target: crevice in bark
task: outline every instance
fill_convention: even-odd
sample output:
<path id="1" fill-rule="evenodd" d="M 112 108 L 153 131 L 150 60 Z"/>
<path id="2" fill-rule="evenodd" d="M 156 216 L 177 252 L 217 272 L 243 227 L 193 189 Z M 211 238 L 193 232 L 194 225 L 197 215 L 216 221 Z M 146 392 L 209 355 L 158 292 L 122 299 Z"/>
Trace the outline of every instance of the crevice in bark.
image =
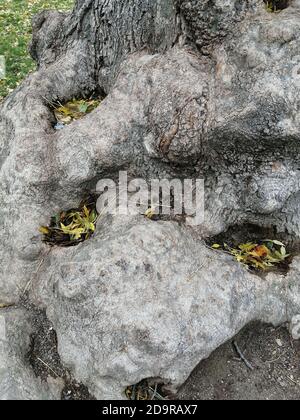
<path id="1" fill-rule="evenodd" d="M 286 245 L 287 252 L 291 256 L 281 265 L 275 266 L 269 271 L 264 272 L 262 271 L 252 271 L 253 273 L 263 277 L 271 271 L 285 274 L 289 271 L 289 267 L 294 257 L 300 254 L 300 238 L 288 232 L 280 232 L 275 224 L 267 227 L 246 223 L 240 225 L 238 224 L 231 226 L 224 232 L 210 238 L 206 241 L 209 246 L 216 244 L 226 244 L 235 249 L 241 244 L 245 244 L 249 242 L 257 243 L 268 239 L 271 240 L 276 240 L 281 242 Z"/>
<path id="2" fill-rule="evenodd" d="M 289 7 L 291 2 L 291 0 L 263 0 L 268 10 L 275 12 L 279 12 Z"/>
<path id="3" fill-rule="evenodd" d="M 83 199 L 78 207 L 67 210 L 63 210 L 51 218 L 49 226 L 41 226 L 40 231 L 43 235 L 43 241 L 48 245 L 52 246 L 69 247 L 76 246 L 85 241 L 91 238 L 95 231 L 99 216 L 96 206 L 98 197 L 96 194 L 88 193 Z"/>
<path id="4" fill-rule="evenodd" d="M 60 130 L 76 121 L 84 118 L 92 112 L 96 110 L 101 104 L 105 97 L 104 93 L 101 95 L 94 92 L 90 95 L 85 95 L 85 97 L 78 96 L 77 98 L 73 98 L 72 100 L 68 100 L 63 103 L 57 102 L 49 102 L 50 109 L 53 114 L 54 121 L 52 125 L 55 130 Z"/>

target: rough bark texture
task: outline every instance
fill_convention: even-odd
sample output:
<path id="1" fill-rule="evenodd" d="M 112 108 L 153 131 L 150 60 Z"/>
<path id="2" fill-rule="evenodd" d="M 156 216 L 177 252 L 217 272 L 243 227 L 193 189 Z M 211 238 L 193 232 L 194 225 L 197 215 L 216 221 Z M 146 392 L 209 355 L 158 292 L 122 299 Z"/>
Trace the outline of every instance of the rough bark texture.
<path id="1" fill-rule="evenodd" d="M 256 319 L 278 323 L 291 319 L 300 312 L 299 284 L 299 260 L 295 259 L 294 267 L 287 277 L 274 274 L 263 280 L 239 267 L 227 257 L 206 250 L 203 239 L 226 231 L 230 226 L 251 223 L 264 227 L 274 227 L 288 238 L 299 239 L 299 104 L 300 82 L 299 69 L 300 1 L 295 0 L 281 13 L 268 13 L 262 0 L 110 0 L 78 0 L 72 13 L 43 12 L 34 19 L 31 52 L 39 67 L 0 107 L 0 224 L 2 235 L 0 250 L 1 261 L 0 302 L 16 302 L 27 290 L 37 305 L 44 305 L 57 333 L 60 357 L 92 391 L 98 397 L 119 396 L 123 387 L 147 377 L 159 376 L 176 386 L 185 380 L 197 363 L 249 322 Z M 75 249 L 49 251 L 37 234 L 38 225 L 47 223 L 53 214 L 76 205 L 86 190 L 93 190 L 100 177 L 116 177 L 120 169 L 127 169 L 132 176 L 150 178 L 192 177 L 206 178 L 205 223 L 196 229 L 180 227 L 174 222 L 146 223 L 142 217 L 124 221 L 105 219 L 99 224 L 96 237 Z M 93 92 L 106 93 L 107 97 L 93 113 L 58 132 L 53 131 L 54 117 L 49 104 L 87 95 Z M 145 264 L 150 264 L 149 273 L 140 272 Z M 145 311 L 156 300 L 156 311 Z M 126 248 L 118 236 L 126 238 Z M 133 304 L 138 294 L 141 302 Z M 195 260 L 199 267 L 194 274 Z"/>
<path id="2" fill-rule="evenodd" d="M 0 396 L 0 400 L 59 400 L 62 389 L 62 384 L 49 378 L 48 383 L 44 383 L 38 378 L 36 378 L 27 360 L 27 352 L 29 347 L 30 337 L 32 330 L 30 319 L 26 311 L 19 309 L 15 309 L 8 311 L 2 311 L 0 318 Z"/>

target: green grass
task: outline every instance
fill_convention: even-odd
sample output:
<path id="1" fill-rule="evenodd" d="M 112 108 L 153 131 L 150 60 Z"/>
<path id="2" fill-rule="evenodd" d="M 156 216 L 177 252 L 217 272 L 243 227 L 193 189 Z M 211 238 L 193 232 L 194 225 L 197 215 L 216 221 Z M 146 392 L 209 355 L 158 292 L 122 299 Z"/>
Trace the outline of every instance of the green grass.
<path id="1" fill-rule="evenodd" d="M 68 10 L 72 8 L 75 0 L 0 0 L 0 56 L 4 56 L 6 64 L 6 77 L 0 81 L 0 101 L 19 84 L 26 75 L 35 68 L 35 64 L 28 53 L 28 46 L 31 36 L 31 17 L 41 10 L 46 9 Z"/>

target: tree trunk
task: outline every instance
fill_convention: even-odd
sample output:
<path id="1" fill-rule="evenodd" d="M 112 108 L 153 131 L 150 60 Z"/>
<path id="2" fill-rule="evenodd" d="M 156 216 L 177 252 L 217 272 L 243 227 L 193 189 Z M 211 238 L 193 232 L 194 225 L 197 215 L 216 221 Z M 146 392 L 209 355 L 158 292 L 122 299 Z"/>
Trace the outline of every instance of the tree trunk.
<path id="1" fill-rule="evenodd" d="M 33 37 L 30 50 L 39 68 L 0 106 L 0 223 L 2 234 L 0 249 L 1 260 L 0 299 L 6 302 L 16 301 L 29 289 L 35 295 L 35 284 L 41 278 L 52 253 L 42 242 L 37 232 L 39 226 L 47 223 L 53 214 L 76 205 L 86 190 L 93 190 L 100 177 L 116 177 L 120 169 L 128 170 L 133 177 L 156 178 L 205 178 L 205 222 L 191 233 L 201 239 L 220 234 L 235 226 L 242 230 L 244 225 L 251 224 L 270 229 L 287 239 L 296 242 L 300 235 L 299 198 L 300 191 L 299 170 L 299 95 L 300 89 L 299 66 L 300 47 L 298 41 L 300 29 L 296 16 L 300 9 L 300 2 L 296 0 L 278 14 L 267 11 L 263 0 L 77 0 L 72 13 L 42 12 L 33 19 Z M 54 116 L 50 104 L 87 96 L 95 92 L 107 97 L 93 113 L 58 132 L 53 130 Z M 226 335 L 217 341 L 218 345 L 230 337 Z M 155 251 L 155 244 L 151 244 L 149 252 Z"/>

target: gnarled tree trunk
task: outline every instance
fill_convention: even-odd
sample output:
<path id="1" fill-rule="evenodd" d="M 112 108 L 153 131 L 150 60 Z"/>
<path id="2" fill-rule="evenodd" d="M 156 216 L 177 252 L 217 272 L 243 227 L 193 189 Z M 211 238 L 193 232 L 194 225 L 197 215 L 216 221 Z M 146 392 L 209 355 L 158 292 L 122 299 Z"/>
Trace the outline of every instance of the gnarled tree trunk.
<path id="1" fill-rule="evenodd" d="M 300 135 L 299 104 L 300 82 L 299 69 L 300 1 L 291 0 L 280 13 L 269 13 L 263 0 L 77 0 L 72 13 L 43 12 L 34 18 L 31 52 L 39 67 L 0 107 L 0 222 L 2 237 L 0 246 L 1 264 L 0 293 L 1 302 L 17 302 L 27 291 L 36 305 L 44 306 L 58 334 L 59 352 L 63 362 L 99 397 L 118 396 L 123 388 L 146 377 L 158 377 L 176 386 L 183 382 L 197 363 L 254 318 L 277 323 L 289 320 L 300 311 L 298 260 L 285 279 L 280 275 L 270 274 L 265 281 L 245 270 L 227 256 L 206 249 L 202 239 L 228 231 L 229 227 L 250 224 L 273 229 L 296 241 L 299 236 L 299 146 Z M 179 225 L 174 221 L 154 223 L 143 218 L 109 218 L 102 221 L 94 238 L 72 250 L 48 249 L 37 234 L 38 227 L 48 222 L 51 216 L 59 210 L 73 207 L 87 189 L 93 190 L 100 177 L 117 177 L 120 169 L 128 170 L 133 177 L 156 178 L 205 178 L 205 222 L 195 229 Z M 105 99 L 93 113 L 58 132 L 53 129 L 54 116 L 50 104 L 96 93 L 107 95 Z"/>

